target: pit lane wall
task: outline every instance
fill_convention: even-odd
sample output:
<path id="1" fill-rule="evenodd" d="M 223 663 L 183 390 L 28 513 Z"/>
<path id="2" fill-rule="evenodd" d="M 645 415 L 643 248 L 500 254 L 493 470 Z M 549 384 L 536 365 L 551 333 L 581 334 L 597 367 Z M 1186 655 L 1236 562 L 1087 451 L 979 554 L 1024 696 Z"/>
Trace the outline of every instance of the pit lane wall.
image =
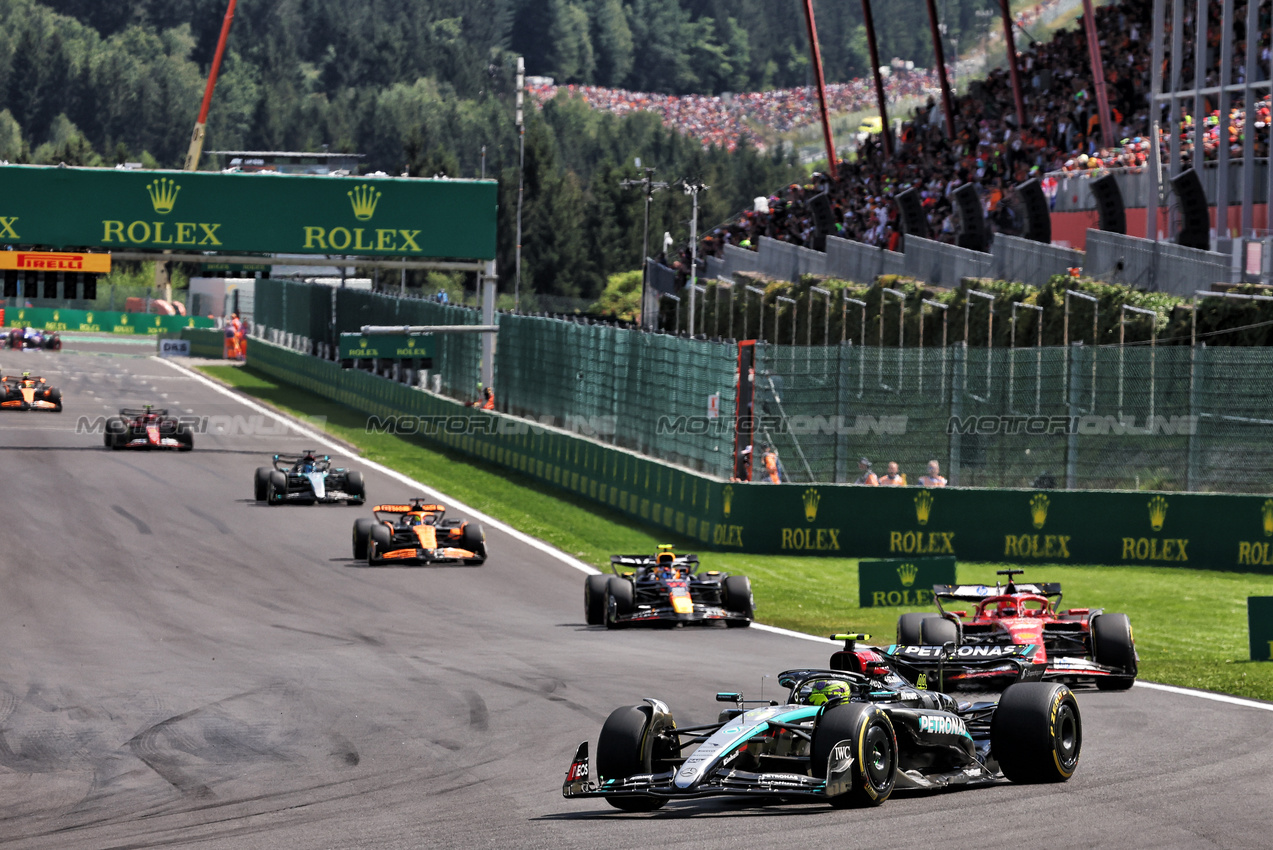
<path id="1" fill-rule="evenodd" d="M 886 488 L 728 483 L 597 443 L 568 431 L 515 417 L 468 408 L 449 399 L 254 339 L 249 349 L 248 365 L 278 379 L 368 414 L 371 429 L 423 437 L 451 451 L 508 469 L 621 513 L 701 549 L 748 553 L 887 558 L 955 555 L 959 560 L 980 562 L 1176 566 L 1273 573 L 1273 497 L 1242 495 L 1093 491 Z"/>
<path id="2" fill-rule="evenodd" d="M 92 311 L 56 308 L 11 308 L 4 311 L 4 325 L 8 327 L 33 327 L 48 331 L 69 331 L 107 333 L 133 335 L 173 335 L 185 328 L 210 328 L 214 326 L 214 321 L 205 317 L 120 312 L 116 311 Z"/>

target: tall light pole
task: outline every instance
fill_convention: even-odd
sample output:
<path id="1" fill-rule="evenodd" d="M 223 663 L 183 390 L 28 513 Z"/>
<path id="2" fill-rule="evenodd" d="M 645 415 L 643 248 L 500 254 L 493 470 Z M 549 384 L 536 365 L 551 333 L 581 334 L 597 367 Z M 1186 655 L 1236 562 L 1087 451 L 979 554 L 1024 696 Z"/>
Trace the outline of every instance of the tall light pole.
<path id="1" fill-rule="evenodd" d="M 692 197 L 692 215 L 690 224 L 691 267 L 690 274 L 690 299 L 689 316 L 690 336 L 694 336 L 695 320 L 695 299 L 694 295 L 697 284 L 697 247 L 698 193 L 710 188 L 700 182 L 683 181 L 684 192 Z"/>
<path id="2" fill-rule="evenodd" d="M 645 199 L 643 240 L 643 247 L 641 263 L 642 273 L 642 286 L 641 307 L 642 325 L 647 328 L 651 326 L 651 311 L 647 309 L 648 295 L 648 254 L 649 210 L 654 191 L 668 187 L 667 183 L 653 181 L 654 168 L 644 168 L 644 178 L 637 180 L 624 180 L 619 183 L 624 188 L 643 187 Z M 636 161 L 636 167 L 641 168 L 639 157 Z M 657 306 L 653 312 L 657 314 Z"/>
<path id="3" fill-rule="evenodd" d="M 523 110 L 524 84 L 524 58 L 519 56 L 516 61 L 515 121 L 519 137 L 519 176 L 516 221 L 515 272 L 515 297 L 514 310 L 519 313 L 521 275 L 522 213 L 524 186 L 524 147 L 525 132 Z"/>

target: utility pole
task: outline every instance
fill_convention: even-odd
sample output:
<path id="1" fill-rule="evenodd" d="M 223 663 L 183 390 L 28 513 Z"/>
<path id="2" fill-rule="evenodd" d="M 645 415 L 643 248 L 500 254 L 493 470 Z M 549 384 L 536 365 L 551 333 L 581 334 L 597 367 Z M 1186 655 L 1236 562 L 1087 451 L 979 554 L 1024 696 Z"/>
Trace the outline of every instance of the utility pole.
<path id="1" fill-rule="evenodd" d="M 690 275 L 690 299 L 689 318 L 690 336 L 693 337 L 695 326 L 695 288 L 697 284 L 697 246 L 698 192 L 707 190 L 709 187 L 699 182 L 683 181 L 683 190 L 692 197 L 692 217 L 690 223 L 691 266 Z"/>
<path id="2" fill-rule="evenodd" d="M 657 182 L 653 180 L 654 168 L 644 168 L 644 178 L 637 180 L 624 180 L 620 182 L 620 187 L 627 188 L 643 187 L 645 199 L 643 247 L 641 260 L 642 276 L 641 317 L 642 327 L 651 328 L 652 314 L 657 314 L 657 309 L 652 311 L 647 309 L 649 297 L 648 288 L 648 252 L 649 215 L 650 203 L 655 191 L 667 188 L 668 184 L 664 182 Z M 642 168 L 638 157 L 635 162 L 637 168 Z"/>
<path id="3" fill-rule="evenodd" d="M 523 110 L 524 84 L 524 58 L 519 56 L 516 61 L 515 121 L 519 137 L 519 176 L 516 221 L 515 272 L 515 293 L 514 312 L 519 312 L 520 298 L 522 231 L 522 213 L 524 186 L 524 168 L 525 132 Z"/>

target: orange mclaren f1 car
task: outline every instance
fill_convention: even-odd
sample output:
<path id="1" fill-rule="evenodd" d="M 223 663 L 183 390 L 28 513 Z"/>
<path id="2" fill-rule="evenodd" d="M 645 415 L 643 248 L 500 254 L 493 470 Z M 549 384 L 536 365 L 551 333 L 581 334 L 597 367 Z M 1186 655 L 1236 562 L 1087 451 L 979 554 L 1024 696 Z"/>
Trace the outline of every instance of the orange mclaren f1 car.
<path id="1" fill-rule="evenodd" d="M 420 565 L 436 563 L 478 565 L 483 564 L 487 556 L 484 534 L 481 525 L 467 520 L 445 518 L 445 506 L 425 502 L 423 498 L 412 498 L 409 504 L 384 504 L 373 507 L 374 519 L 362 518 L 356 520 L 353 529 L 353 554 L 355 559 L 365 558 L 371 566 L 390 564 Z"/>
<path id="2" fill-rule="evenodd" d="M 30 372 L 23 372 L 21 377 L 11 376 L 0 377 L 0 409 L 17 410 L 41 410 L 53 412 L 62 412 L 63 408 L 61 390 L 50 386 L 42 377 L 33 377 Z"/>

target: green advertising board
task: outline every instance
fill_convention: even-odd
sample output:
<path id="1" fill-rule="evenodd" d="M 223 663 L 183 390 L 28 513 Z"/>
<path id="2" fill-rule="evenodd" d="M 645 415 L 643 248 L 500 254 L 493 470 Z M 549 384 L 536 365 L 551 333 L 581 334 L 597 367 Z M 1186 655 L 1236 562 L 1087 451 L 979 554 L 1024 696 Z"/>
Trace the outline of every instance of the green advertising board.
<path id="1" fill-rule="evenodd" d="M 908 558 L 865 560 L 859 561 L 859 591 L 860 607 L 924 606 L 933 604 L 933 584 L 956 584 L 956 559 L 952 557 Z"/>
<path id="2" fill-rule="evenodd" d="M 1248 620 L 1251 660 L 1260 661 L 1273 661 L 1273 597 L 1248 597 Z"/>
<path id="3" fill-rule="evenodd" d="M 340 334 L 339 357 L 343 360 L 367 358 L 394 359 L 432 359 L 434 350 L 434 339 L 432 335 L 382 334 Z"/>
<path id="4" fill-rule="evenodd" d="M 114 311 L 92 311 L 56 308 L 9 308 L 4 313 L 4 324 L 9 327 L 33 327 L 48 331 L 72 331 L 140 335 L 152 335 L 175 334 L 184 328 L 213 328 L 216 322 L 205 317 L 140 313 L 129 313 Z"/>
<path id="5" fill-rule="evenodd" d="M 488 260 L 495 257 L 497 188 L 494 181 L 420 179 L 124 170 L 0 165 L 0 244 L 171 251 L 323 254 Z"/>

